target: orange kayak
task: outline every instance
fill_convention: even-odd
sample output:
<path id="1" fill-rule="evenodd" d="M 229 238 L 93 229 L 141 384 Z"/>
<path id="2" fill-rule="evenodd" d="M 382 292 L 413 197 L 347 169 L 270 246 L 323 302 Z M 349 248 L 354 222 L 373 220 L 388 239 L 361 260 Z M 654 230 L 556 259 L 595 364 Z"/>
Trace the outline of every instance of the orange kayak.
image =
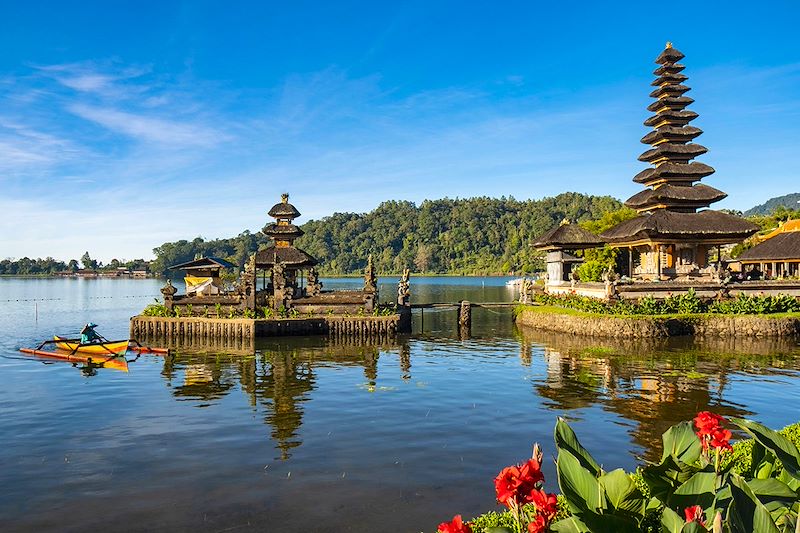
<path id="1" fill-rule="evenodd" d="M 99 343 L 83 344 L 67 339 L 63 339 L 58 336 L 54 336 L 54 341 L 62 341 L 55 343 L 57 348 L 63 350 L 71 352 L 87 354 L 98 356 L 107 356 L 123 354 L 128 350 L 129 340 L 112 341 Z"/>
<path id="2" fill-rule="evenodd" d="M 128 364 L 125 358 L 111 354 L 103 355 L 93 355 L 78 353 L 73 354 L 66 352 L 53 352 L 24 348 L 19 349 L 24 353 L 35 355 L 42 358 L 71 362 L 88 363 L 95 365 L 122 371 L 128 372 Z"/>

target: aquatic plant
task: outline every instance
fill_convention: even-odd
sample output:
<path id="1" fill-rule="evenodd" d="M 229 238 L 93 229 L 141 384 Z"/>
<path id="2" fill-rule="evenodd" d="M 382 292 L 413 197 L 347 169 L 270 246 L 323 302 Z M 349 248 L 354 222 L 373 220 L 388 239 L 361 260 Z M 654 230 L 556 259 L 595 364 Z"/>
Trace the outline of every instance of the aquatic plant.
<path id="1" fill-rule="evenodd" d="M 466 524 L 470 529 L 452 529 L 463 522 L 459 514 L 452 522 L 440 524 L 438 532 L 465 531 L 480 533 L 567 532 L 571 533 L 660 531 L 668 533 L 710 532 L 717 533 L 786 533 L 800 531 L 800 453 L 795 443 L 800 441 L 800 423 L 791 431 L 776 432 L 754 421 L 736 418 L 728 420 L 712 412 L 699 412 L 692 422 L 683 422 L 668 429 L 662 437 L 664 447 L 661 460 L 629 474 L 620 469 L 605 471 L 581 444 L 568 423 L 559 417 L 553 434 L 558 452 L 556 467 L 561 496 L 557 498 L 543 491 L 544 476 L 540 473 L 541 453 L 536 444 L 533 458 L 525 463 L 504 468 L 494 481 L 498 500 L 511 511 L 506 514 L 488 513 Z M 729 423 L 752 438 L 731 447 Z M 562 500 L 569 511 L 564 515 Z"/>

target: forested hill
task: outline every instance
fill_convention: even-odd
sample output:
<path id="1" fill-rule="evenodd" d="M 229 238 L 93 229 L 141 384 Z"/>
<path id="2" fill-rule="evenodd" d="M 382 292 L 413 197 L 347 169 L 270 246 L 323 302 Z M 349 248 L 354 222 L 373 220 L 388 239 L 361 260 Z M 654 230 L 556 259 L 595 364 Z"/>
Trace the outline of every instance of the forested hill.
<path id="1" fill-rule="evenodd" d="M 750 209 L 744 212 L 745 216 L 761 215 L 760 216 L 768 215 L 780 207 L 783 207 L 790 210 L 794 210 L 800 208 L 800 193 L 793 193 L 773 198 L 772 198 L 766 202 Z"/>
<path id="2" fill-rule="evenodd" d="M 320 261 L 319 271 L 324 274 L 349 274 L 363 271 L 368 255 L 372 254 L 378 272 L 382 274 L 398 273 L 407 267 L 416 272 L 460 274 L 486 274 L 531 271 L 543 268 L 542 256 L 530 246 L 534 238 L 566 218 L 574 222 L 599 218 L 603 213 L 621 208 L 621 202 L 609 196 L 592 196 L 576 193 L 564 193 L 555 197 L 533 200 L 517 201 L 513 197 L 427 200 L 418 206 L 408 201 L 386 201 L 367 214 L 339 213 L 301 225 L 306 234 L 295 243 Z M 258 246 L 266 244 L 264 235 L 245 232 L 235 238 L 210 241 L 199 239 L 165 244 L 155 249 L 156 259 L 150 267 L 155 272 L 164 271 L 168 266 L 193 259 L 196 253 L 223 257 L 241 265 Z"/>

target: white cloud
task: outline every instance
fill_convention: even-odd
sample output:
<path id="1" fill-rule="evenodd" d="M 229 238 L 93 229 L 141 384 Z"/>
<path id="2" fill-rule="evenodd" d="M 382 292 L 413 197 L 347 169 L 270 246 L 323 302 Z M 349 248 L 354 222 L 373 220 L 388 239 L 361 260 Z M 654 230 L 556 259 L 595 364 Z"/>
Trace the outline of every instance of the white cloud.
<path id="1" fill-rule="evenodd" d="M 204 125 L 161 117 L 123 111 L 116 109 L 77 103 L 68 106 L 68 111 L 82 118 L 96 123 L 114 132 L 123 134 L 140 141 L 157 143 L 170 146 L 187 146 L 208 147 L 213 146 L 225 141 L 229 138 L 226 134 Z"/>

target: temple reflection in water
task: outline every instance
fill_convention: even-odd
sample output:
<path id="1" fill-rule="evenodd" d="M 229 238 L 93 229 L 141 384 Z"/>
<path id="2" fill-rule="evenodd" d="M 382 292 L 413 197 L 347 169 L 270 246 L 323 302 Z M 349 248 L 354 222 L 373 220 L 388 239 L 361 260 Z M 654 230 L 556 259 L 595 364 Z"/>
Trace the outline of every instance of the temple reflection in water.
<path id="1" fill-rule="evenodd" d="M 604 409 L 618 414 L 629 423 L 631 439 L 644 450 L 645 459 L 656 460 L 660 454 L 662 432 L 678 422 L 691 419 L 701 410 L 712 410 L 726 416 L 747 416 L 752 413 L 723 399 L 732 373 L 745 372 L 759 374 L 780 374 L 782 368 L 791 368 L 797 359 L 796 344 L 792 339 L 715 339 L 675 338 L 656 340 L 618 340 L 570 336 L 525 329 L 520 332 L 520 359 L 523 365 L 530 365 L 532 357 L 540 353 L 546 362 L 546 378 L 535 382 L 535 393 L 546 400 L 545 405 L 551 409 L 565 413 L 598 405 Z"/>
<path id="2" fill-rule="evenodd" d="M 709 339 L 705 341 L 675 338 L 657 341 L 597 339 L 523 329 L 517 332 L 520 365 L 531 368 L 532 395 L 542 398 L 544 407 L 554 413 L 541 416 L 583 416 L 578 412 L 594 406 L 621 416 L 633 442 L 643 450 L 645 458 L 654 459 L 660 452 L 662 432 L 675 423 L 693 418 L 698 411 L 709 409 L 727 416 L 747 416 L 752 413 L 730 402 L 729 381 L 735 373 L 762 374 L 781 374 L 783 368 L 796 367 L 797 351 L 793 342 L 779 340 L 735 339 Z M 289 459 L 294 448 L 301 445 L 300 431 L 305 413 L 304 404 L 316 395 L 320 370 L 360 367 L 364 377 L 363 390 L 374 391 L 378 385 L 378 363 L 381 355 L 391 355 L 389 366 L 404 383 L 412 381 L 412 359 L 429 351 L 433 345 L 453 344 L 486 343 L 480 339 L 473 340 L 406 338 L 370 344 L 362 340 L 337 340 L 321 338 L 267 339 L 240 352 L 204 353 L 179 348 L 176 356 L 165 358 L 162 374 L 176 399 L 195 401 L 202 408 L 238 390 L 247 396 L 249 404 L 268 427 L 280 459 Z M 497 355 L 512 364 L 516 355 L 512 352 Z"/>

